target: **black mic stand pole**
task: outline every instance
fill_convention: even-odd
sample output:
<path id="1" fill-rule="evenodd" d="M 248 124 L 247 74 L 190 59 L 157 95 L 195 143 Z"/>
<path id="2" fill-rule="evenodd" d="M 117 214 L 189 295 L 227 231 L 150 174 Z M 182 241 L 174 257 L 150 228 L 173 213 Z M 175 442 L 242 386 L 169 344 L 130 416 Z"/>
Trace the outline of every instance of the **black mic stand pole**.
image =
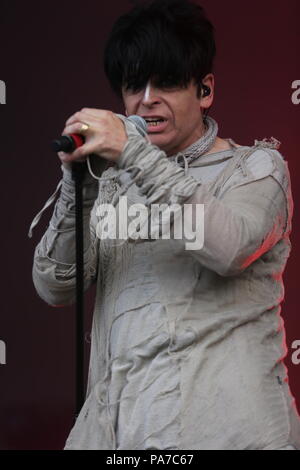
<path id="1" fill-rule="evenodd" d="M 75 331 L 76 353 L 76 389 L 75 422 L 84 403 L 84 313 L 84 261 L 83 230 L 83 196 L 82 191 L 84 175 L 87 168 L 87 164 L 85 160 L 84 162 L 71 162 L 72 179 L 75 181 L 75 229 L 76 251 L 76 322 Z M 67 153 L 73 152 L 78 147 L 78 139 L 81 140 L 80 144 L 84 144 L 84 137 L 72 134 L 62 136 L 58 139 L 51 142 L 51 149 L 56 152 L 63 151 Z"/>
<path id="2" fill-rule="evenodd" d="M 76 257 L 76 408 L 75 421 L 79 414 L 84 402 L 84 257 L 83 234 L 83 206 L 82 183 L 86 169 L 86 162 L 72 162 L 72 177 L 75 182 L 75 215 Z"/>

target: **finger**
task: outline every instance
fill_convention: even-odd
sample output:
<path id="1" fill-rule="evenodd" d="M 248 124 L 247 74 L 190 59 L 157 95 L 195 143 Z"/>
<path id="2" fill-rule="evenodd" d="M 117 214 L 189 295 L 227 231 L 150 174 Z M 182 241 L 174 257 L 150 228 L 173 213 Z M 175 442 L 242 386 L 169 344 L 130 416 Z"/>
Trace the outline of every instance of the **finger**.
<path id="1" fill-rule="evenodd" d="M 66 125 L 73 123 L 77 121 L 84 121 L 85 119 L 94 118 L 99 118 L 103 117 L 108 113 L 113 114 L 111 111 L 95 109 L 91 108 L 83 108 L 82 110 L 77 112 L 70 117 L 66 122 Z"/>
<path id="2" fill-rule="evenodd" d="M 70 157 L 70 154 L 66 153 L 61 151 L 62 152 L 58 152 L 58 155 L 60 159 L 63 163 L 64 164 L 67 164 L 68 167 L 71 162 L 72 161 Z M 67 165 L 63 165 L 65 166 Z"/>
<path id="3" fill-rule="evenodd" d="M 86 160 L 87 157 L 85 155 L 80 157 L 77 152 L 75 155 L 75 151 L 72 153 L 66 153 L 61 151 L 57 153 L 60 159 L 63 163 L 70 163 L 74 161 L 78 161 L 82 162 Z"/>
<path id="4" fill-rule="evenodd" d="M 93 117 L 89 116 L 88 118 L 86 117 L 81 120 L 78 121 L 77 119 L 72 122 L 71 120 L 68 125 L 66 122 L 66 125 L 63 131 L 64 134 L 73 133 L 73 132 L 77 133 L 81 133 L 85 135 L 87 132 L 88 134 L 91 129 L 94 131 L 98 129 L 101 129 L 101 121 L 98 120 Z M 89 125 L 89 129 L 87 130 L 82 129 L 83 124 Z M 75 127 L 70 127 L 70 126 L 74 126 Z"/>
<path id="5" fill-rule="evenodd" d="M 108 114 L 113 114 L 111 111 L 107 110 L 91 108 L 82 108 L 81 113 L 83 113 L 89 116 L 96 118 L 103 117 Z"/>
<path id="6" fill-rule="evenodd" d="M 73 160 L 73 159 L 77 160 L 81 158 L 85 158 L 90 154 L 95 153 L 95 144 L 85 143 L 85 144 L 79 147 L 72 152 L 73 153 L 68 155 L 70 155 L 70 159 Z"/>
<path id="7" fill-rule="evenodd" d="M 92 127 L 95 129 L 100 127 L 101 123 L 93 117 L 89 116 L 87 119 L 87 117 L 83 118 L 80 120 L 74 118 L 74 120 L 69 120 L 69 122 L 66 122 L 65 129 L 64 127 L 63 133 L 70 133 L 68 127 L 69 129 L 69 126 L 77 125 L 75 132 L 81 131 L 78 133 L 85 133 L 87 130 L 82 129 L 82 125 L 85 124 L 89 126 L 91 129 Z"/>
<path id="8" fill-rule="evenodd" d="M 88 117 L 87 116 L 86 114 L 79 111 L 79 112 L 74 113 L 72 116 L 70 116 L 66 122 L 66 125 L 72 124 L 76 122 L 79 122 L 85 120 L 83 119 Z"/>
<path id="9" fill-rule="evenodd" d="M 62 136 L 64 134 L 73 134 L 73 133 L 77 134 L 81 134 L 85 135 L 88 131 L 90 131 L 92 126 L 91 123 L 89 123 L 85 121 L 84 123 L 82 122 L 75 122 L 77 123 L 67 125 L 62 132 Z M 89 126 L 89 128 L 88 129 L 84 129 L 83 126 L 85 124 Z"/>
<path id="10" fill-rule="evenodd" d="M 60 159 L 64 161 L 67 155 L 65 152 L 59 151 L 61 152 L 57 152 L 58 155 Z"/>

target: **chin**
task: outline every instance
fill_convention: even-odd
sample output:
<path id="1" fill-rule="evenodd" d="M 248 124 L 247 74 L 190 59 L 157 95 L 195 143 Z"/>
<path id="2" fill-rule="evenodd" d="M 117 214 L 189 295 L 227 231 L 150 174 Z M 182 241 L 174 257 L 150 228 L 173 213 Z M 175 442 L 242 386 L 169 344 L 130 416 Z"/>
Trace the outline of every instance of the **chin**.
<path id="1" fill-rule="evenodd" d="M 151 142 L 151 144 L 158 146 L 161 150 L 166 151 L 166 148 L 168 148 L 168 144 L 170 144 L 170 141 L 169 143 L 167 138 L 161 135 L 156 134 L 148 134 L 148 136 Z"/>

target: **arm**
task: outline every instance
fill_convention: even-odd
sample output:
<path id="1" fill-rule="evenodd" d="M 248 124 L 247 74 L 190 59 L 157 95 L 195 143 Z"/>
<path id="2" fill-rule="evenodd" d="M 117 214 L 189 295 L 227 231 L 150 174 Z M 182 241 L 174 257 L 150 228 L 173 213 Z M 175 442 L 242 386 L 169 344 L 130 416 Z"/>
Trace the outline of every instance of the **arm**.
<path id="1" fill-rule="evenodd" d="M 232 188 L 226 192 L 220 201 L 206 192 L 204 187 L 199 188 L 187 202 L 193 204 L 200 202 L 204 203 L 204 244 L 203 249 L 189 252 L 205 266 L 224 276 L 237 275 L 270 249 L 283 237 L 287 220 L 287 202 L 284 192 L 276 180 L 270 175 L 262 179 L 252 181 Z"/>
<path id="2" fill-rule="evenodd" d="M 125 168 L 136 164 L 140 169 L 135 183 L 140 187 L 140 192 L 146 195 L 147 203 L 188 204 L 204 204 L 204 245 L 200 250 L 187 250 L 190 255 L 195 257 L 201 264 L 223 276 L 235 275 L 242 271 L 264 253 L 272 248 L 284 235 L 288 213 L 288 202 L 284 191 L 279 183 L 272 175 L 271 164 L 269 173 L 262 178 L 253 178 L 230 187 L 220 199 L 211 194 L 206 185 L 196 180 L 191 176 L 184 176 L 184 170 L 167 159 L 166 154 L 157 147 L 149 144 L 137 137 L 132 136 L 127 143 L 118 161 L 118 167 Z M 190 240 L 183 238 L 175 241 L 183 245 Z M 264 152 L 264 158 L 271 158 L 268 153 Z M 252 159 L 253 168 L 259 163 Z"/>
<path id="3" fill-rule="evenodd" d="M 32 271 L 33 282 L 37 292 L 42 299 L 50 305 L 57 306 L 74 303 L 76 291 L 75 248 L 75 186 L 70 170 L 61 165 L 63 173 L 63 178 L 60 196 L 55 205 L 53 214 L 46 232 L 35 249 Z M 83 213 L 84 235 L 84 289 L 87 290 L 97 277 L 98 257 L 98 246 L 99 240 L 96 236 L 96 229 L 95 200 L 98 195 L 98 182 L 87 173 L 83 182 Z"/>

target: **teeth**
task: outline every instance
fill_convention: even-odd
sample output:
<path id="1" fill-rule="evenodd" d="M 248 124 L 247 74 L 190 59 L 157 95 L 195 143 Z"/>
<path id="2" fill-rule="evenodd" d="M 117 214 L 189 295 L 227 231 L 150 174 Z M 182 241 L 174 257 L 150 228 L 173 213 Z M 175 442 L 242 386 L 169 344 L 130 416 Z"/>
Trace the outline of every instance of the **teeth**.
<path id="1" fill-rule="evenodd" d="M 160 119 L 161 120 L 151 121 L 147 121 L 148 125 L 152 126 L 156 126 L 160 124 L 162 122 L 164 122 L 164 120 Z"/>

